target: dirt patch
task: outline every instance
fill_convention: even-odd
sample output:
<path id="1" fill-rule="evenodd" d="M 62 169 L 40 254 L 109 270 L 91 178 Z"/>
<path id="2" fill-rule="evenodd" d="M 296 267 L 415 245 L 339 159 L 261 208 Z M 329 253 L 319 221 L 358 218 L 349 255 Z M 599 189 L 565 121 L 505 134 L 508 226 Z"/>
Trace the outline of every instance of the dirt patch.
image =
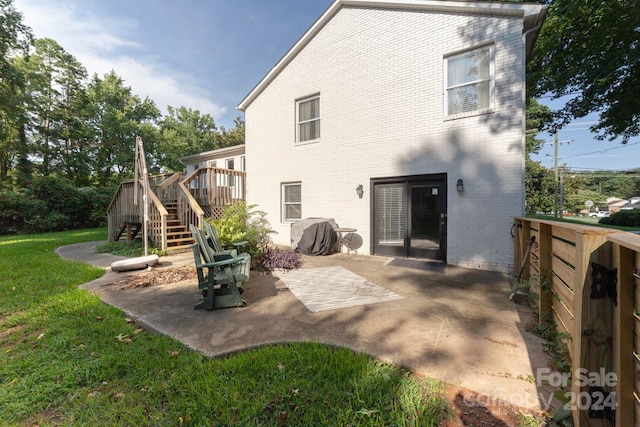
<path id="1" fill-rule="evenodd" d="M 447 399 L 452 415 L 452 419 L 443 422 L 441 427 L 473 427 L 480 426 L 503 427 L 513 427 L 522 425 L 526 421 L 534 419 L 542 421 L 542 414 L 536 414 L 512 404 L 479 394 L 463 387 L 451 385 L 447 387 Z M 528 425 L 538 425 L 536 424 L 525 424 Z"/>
<path id="2" fill-rule="evenodd" d="M 119 289 L 128 289 L 155 286 L 163 285 L 188 280 L 192 280 L 197 281 L 197 274 L 195 269 L 191 267 L 179 267 L 175 268 L 152 269 L 152 270 L 134 274 L 124 279 L 114 282 L 113 285 L 119 287 Z"/>

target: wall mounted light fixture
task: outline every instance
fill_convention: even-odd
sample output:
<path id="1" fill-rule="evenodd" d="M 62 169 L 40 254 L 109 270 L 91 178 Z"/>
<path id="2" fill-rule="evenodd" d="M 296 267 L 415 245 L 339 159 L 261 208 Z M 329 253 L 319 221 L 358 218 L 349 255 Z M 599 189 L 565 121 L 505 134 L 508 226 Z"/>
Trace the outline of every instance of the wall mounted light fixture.
<path id="1" fill-rule="evenodd" d="M 462 192 L 464 189 L 464 184 L 462 179 L 458 179 L 457 181 L 456 188 L 458 192 Z"/>
<path id="2" fill-rule="evenodd" d="M 356 189 L 356 192 L 360 199 L 362 198 L 364 193 L 363 189 L 363 185 L 361 184 L 359 184 Z"/>

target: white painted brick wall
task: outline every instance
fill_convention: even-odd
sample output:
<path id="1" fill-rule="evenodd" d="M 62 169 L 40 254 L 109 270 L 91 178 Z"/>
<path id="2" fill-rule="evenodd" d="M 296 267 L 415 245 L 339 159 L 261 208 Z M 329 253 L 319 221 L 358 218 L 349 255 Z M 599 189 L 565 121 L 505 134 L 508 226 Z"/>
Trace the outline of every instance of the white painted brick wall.
<path id="1" fill-rule="evenodd" d="M 474 268 L 507 271 L 513 270 L 513 244 L 510 231 L 514 216 L 523 214 L 523 72 L 522 23 L 520 19 L 344 7 L 306 46 L 246 110 L 246 154 L 248 161 L 247 200 L 266 212 L 273 228 L 279 233 L 273 239 L 278 244 L 290 244 L 290 224 L 281 222 L 281 182 L 302 181 L 302 217 L 331 217 L 341 226 L 357 228 L 364 241 L 359 253 L 370 254 L 371 178 L 443 173 L 448 175 L 448 263 Z M 486 42 L 495 42 L 496 97 L 495 113 L 445 121 L 443 55 Z M 320 92 L 321 141 L 313 144 L 295 144 L 295 99 Z M 365 196 L 360 200 L 354 191 L 359 183 L 365 186 Z M 465 183 L 464 193 L 456 193 L 455 184 L 460 177 Z"/>

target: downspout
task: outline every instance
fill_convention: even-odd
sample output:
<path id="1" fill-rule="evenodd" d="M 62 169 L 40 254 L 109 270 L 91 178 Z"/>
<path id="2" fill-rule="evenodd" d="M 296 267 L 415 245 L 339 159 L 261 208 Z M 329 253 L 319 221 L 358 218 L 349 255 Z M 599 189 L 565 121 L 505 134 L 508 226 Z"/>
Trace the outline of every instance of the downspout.
<path id="1" fill-rule="evenodd" d="M 527 37 L 530 33 L 535 32 L 540 30 L 544 20 L 542 19 L 536 26 L 522 33 L 523 49 L 523 59 L 522 80 L 523 84 L 522 89 L 522 100 L 524 108 L 524 112 L 522 120 L 522 141 L 521 141 L 523 153 L 522 164 L 523 177 L 522 186 L 522 193 L 523 197 L 521 203 L 521 214 L 523 217 L 526 213 L 526 151 L 526 104 L 527 100 L 526 93 L 527 88 L 526 81 L 526 71 L 528 59 L 527 56 Z"/>

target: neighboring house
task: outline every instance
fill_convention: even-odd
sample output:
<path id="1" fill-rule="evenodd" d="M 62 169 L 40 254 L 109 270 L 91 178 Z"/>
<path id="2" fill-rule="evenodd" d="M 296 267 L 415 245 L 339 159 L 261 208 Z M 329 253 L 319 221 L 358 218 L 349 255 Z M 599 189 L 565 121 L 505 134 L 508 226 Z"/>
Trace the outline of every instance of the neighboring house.
<path id="1" fill-rule="evenodd" d="M 621 207 L 628 203 L 628 201 L 626 200 L 615 197 L 609 197 L 606 201 L 608 208 L 609 213 L 614 213 L 620 211 Z"/>
<path id="2" fill-rule="evenodd" d="M 543 4 L 524 3 L 410 0 L 336 0 L 240 103 L 238 109 L 245 112 L 247 156 L 250 160 L 247 184 L 247 203 L 259 205 L 276 232 L 274 243 L 290 244 L 290 224 L 308 217 L 334 218 L 339 227 L 354 227 L 362 244 L 357 253 L 440 260 L 466 267 L 513 272 L 514 246 L 511 230 L 515 216 L 524 215 L 525 67 L 547 10 Z"/>
<path id="3" fill-rule="evenodd" d="M 640 209 L 640 197 L 633 197 L 629 199 L 628 199 L 626 204 L 620 207 L 620 210 L 625 210 Z"/>

